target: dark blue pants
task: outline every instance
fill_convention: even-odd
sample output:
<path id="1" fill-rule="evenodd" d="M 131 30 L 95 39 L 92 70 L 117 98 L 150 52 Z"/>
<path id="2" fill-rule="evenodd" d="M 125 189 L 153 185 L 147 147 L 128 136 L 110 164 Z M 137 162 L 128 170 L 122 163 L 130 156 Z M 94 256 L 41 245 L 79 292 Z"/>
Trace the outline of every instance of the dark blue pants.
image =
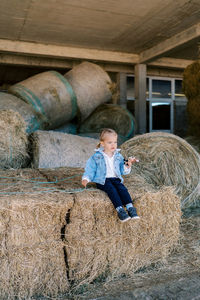
<path id="1" fill-rule="evenodd" d="M 113 204 L 115 208 L 119 207 L 120 206 L 125 206 L 126 204 L 133 203 L 133 202 L 129 193 L 126 187 L 122 184 L 120 179 L 115 177 L 113 178 L 106 178 L 105 184 L 103 185 L 96 183 L 97 188 L 106 192 Z"/>

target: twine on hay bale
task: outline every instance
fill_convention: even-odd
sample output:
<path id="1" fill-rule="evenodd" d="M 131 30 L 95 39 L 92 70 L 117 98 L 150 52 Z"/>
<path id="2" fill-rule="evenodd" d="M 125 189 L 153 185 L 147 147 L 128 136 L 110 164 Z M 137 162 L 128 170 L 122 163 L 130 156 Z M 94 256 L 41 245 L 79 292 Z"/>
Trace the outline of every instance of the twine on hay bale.
<path id="1" fill-rule="evenodd" d="M 10 87 L 9 90 L 10 93 L 15 95 L 20 98 L 31 106 L 45 124 L 45 128 L 40 127 L 40 129 L 52 129 L 60 126 L 68 121 L 72 120 L 76 116 L 77 110 L 76 96 L 71 86 L 64 76 L 59 73 L 55 71 L 48 71 L 32 76 L 25 80 Z"/>
<path id="2" fill-rule="evenodd" d="M 175 191 L 181 200 L 181 207 L 186 208 L 193 205 L 199 201 L 200 191 L 200 156 L 191 145 L 181 138 L 172 134 L 161 132 L 149 133 L 137 136 L 127 141 L 121 146 L 124 157 L 135 156 L 140 160 L 139 164 L 134 164 L 132 168 L 131 174 L 138 174 L 143 177 L 145 181 L 153 185 L 158 189 L 162 187 L 163 185 L 175 187 Z"/>
<path id="3" fill-rule="evenodd" d="M 108 101 L 112 99 L 112 94 L 110 86 L 111 86 L 111 80 L 108 74 L 101 67 L 96 64 L 89 62 L 83 62 L 75 67 L 64 75 L 71 85 L 76 95 L 77 99 L 77 103 L 80 113 L 80 117 L 82 121 L 86 119 L 92 112 L 97 107 L 101 104 Z"/>
<path id="4" fill-rule="evenodd" d="M 95 148 L 99 141 L 91 138 L 82 137 L 75 135 L 60 132 L 52 131 L 43 131 L 39 130 L 34 132 L 31 139 L 33 145 L 32 149 L 33 153 L 33 166 L 36 168 L 53 168 L 66 166 L 71 167 L 85 167 L 86 162 L 93 153 Z"/>
<path id="5" fill-rule="evenodd" d="M 26 132 L 26 126 L 24 120 L 19 113 L 11 110 L 0 110 L 0 168 L 18 168 L 25 167 L 29 161 L 29 157 L 27 152 L 28 140 Z"/>
<path id="6" fill-rule="evenodd" d="M 79 129 L 80 133 L 99 132 L 104 128 L 111 128 L 115 130 L 118 134 L 125 137 L 125 138 L 129 138 L 133 136 L 135 131 L 135 121 L 133 115 L 126 109 L 118 105 L 110 104 L 103 104 L 99 106 L 98 106 L 94 112 L 81 124 Z"/>
<path id="7" fill-rule="evenodd" d="M 23 119 L 25 123 L 26 127 L 26 131 L 28 134 L 40 128 L 46 129 L 45 128 L 45 122 L 43 122 L 42 117 L 42 116 L 37 114 L 32 108 L 32 107 L 19 98 L 13 95 L 6 93 L 0 92 L 0 110 L 11 110 L 17 112 L 18 112 Z"/>
<path id="8" fill-rule="evenodd" d="M 1 233 L 0 238 L 1 242 L 0 261 L 1 265 L 0 284 L 0 295 L 5 298 L 19 297 L 27 299 L 34 296 L 57 297 L 62 293 L 66 292 L 82 283 L 88 283 L 102 275 L 116 277 L 125 274 L 132 274 L 141 267 L 147 266 L 155 262 L 163 261 L 177 243 L 179 238 L 179 225 L 181 216 L 180 203 L 179 199 L 171 187 L 164 187 L 157 192 L 150 184 L 145 190 L 143 185 L 144 179 L 138 176 L 134 180 L 127 183 L 141 219 L 137 221 L 132 220 L 126 223 L 120 222 L 112 205 L 105 193 L 93 188 L 81 189 L 80 180 L 84 169 L 68 168 L 34 170 L 30 169 L 0 171 L 0 176 L 5 184 L 0 187 L 0 227 Z"/>

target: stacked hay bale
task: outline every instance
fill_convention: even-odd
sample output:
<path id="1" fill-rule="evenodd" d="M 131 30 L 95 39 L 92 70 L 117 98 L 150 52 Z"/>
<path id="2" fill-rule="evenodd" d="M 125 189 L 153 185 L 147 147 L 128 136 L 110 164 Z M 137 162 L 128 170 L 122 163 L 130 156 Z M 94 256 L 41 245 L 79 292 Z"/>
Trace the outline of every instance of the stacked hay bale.
<path id="1" fill-rule="evenodd" d="M 73 123 L 66 123 L 59 127 L 54 129 L 54 131 L 62 132 L 65 133 L 73 134 L 77 134 L 77 124 Z"/>
<path id="2" fill-rule="evenodd" d="M 88 62 L 83 62 L 75 67 L 64 75 L 67 80 L 71 85 L 77 98 L 77 103 L 80 115 L 81 121 L 85 120 L 95 109 L 97 107 L 101 104 L 110 100 L 112 97 L 111 89 L 112 85 L 111 80 L 107 73 L 99 66 L 95 64 Z"/>
<path id="3" fill-rule="evenodd" d="M 0 110 L 0 137 L 1 135 L 0 142 L 0 168 L 19 168 L 27 166 L 28 162 L 29 162 L 29 158 L 27 150 L 28 144 L 28 138 L 26 132 L 26 125 L 24 120 L 19 113 L 12 110 Z"/>
<path id="4" fill-rule="evenodd" d="M 34 296 L 58 297 L 60 293 L 66 292 L 71 288 L 83 283 L 88 283 L 102 275 L 115 277 L 124 274 L 130 275 L 141 267 L 147 266 L 154 262 L 162 261 L 176 245 L 179 237 L 179 226 L 181 214 L 179 197 L 173 193 L 173 188 L 164 188 L 157 192 L 150 184 L 146 189 L 140 187 L 145 183 L 143 179 L 138 177 L 128 185 L 132 195 L 135 199 L 135 205 L 141 217 L 138 221 L 132 220 L 126 223 L 120 222 L 112 205 L 106 194 L 93 188 L 85 190 L 80 185 L 82 169 L 61 168 L 57 169 L 24 170 L 0 172 L 2 179 L 7 186 L 6 191 L 1 185 L 0 190 L 1 199 L 0 204 L 1 251 L 0 255 L 1 267 L 0 294 L 4 299 L 15 297 L 28 299 Z"/>
<path id="5" fill-rule="evenodd" d="M 152 184 L 155 188 L 160 189 L 163 185 L 175 187 L 175 191 L 181 199 L 181 205 L 182 209 L 195 205 L 200 202 L 200 156 L 191 145 L 181 138 L 172 134 L 161 132 L 149 133 L 137 136 L 129 140 L 122 145 L 122 152 L 126 157 L 135 156 L 140 160 L 140 164 L 134 164 L 132 170 L 132 174 L 137 174 L 143 177 L 147 183 Z"/>
<path id="6" fill-rule="evenodd" d="M 57 127 L 67 122 L 74 118 L 77 112 L 77 107 L 76 96 L 70 84 L 66 79 L 66 78 L 57 72 L 53 71 L 49 71 L 40 73 L 12 86 L 9 88 L 9 92 L 15 95 L 20 98 L 31 106 L 37 115 L 41 116 L 43 122 L 45 119 L 45 129 L 52 129 Z"/>
<path id="7" fill-rule="evenodd" d="M 197 137 L 200 137 L 200 61 L 197 61 L 186 67 L 183 74 L 183 91 L 187 98 L 188 99 L 187 108 L 189 127 L 188 131 L 189 135 L 193 135 Z"/>
<path id="8" fill-rule="evenodd" d="M 11 111 L 15 111 L 13 113 L 13 119 L 16 111 L 17 112 L 18 112 L 23 119 L 25 123 L 26 127 L 26 132 L 29 134 L 40 128 L 45 128 L 45 120 L 42 119 L 42 115 L 37 114 L 32 108 L 32 107 L 25 102 L 23 101 L 19 98 L 7 93 L 1 92 L 0 93 L 0 110 L 9 110 L 11 115 Z"/>
<path id="9" fill-rule="evenodd" d="M 92 138 L 82 137 L 65 133 L 52 131 L 43 131 L 39 130 L 34 132 L 32 136 L 32 140 L 33 166 L 36 168 L 53 168 L 66 166 L 71 167 L 84 167 L 89 157 L 93 154 L 96 147 L 98 143 L 98 140 Z"/>
<path id="10" fill-rule="evenodd" d="M 99 106 L 98 106 L 96 110 L 81 124 L 79 131 L 81 133 L 89 133 L 93 132 L 93 133 L 97 132 L 98 133 L 104 128 L 111 128 L 115 130 L 119 135 L 124 137 L 126 139 L 133 137 L 135 130 L 135 121 L 133 115 L 126 109 L 118 105 L 110 104 L 103 104 Z"/>
<path id="11" fill-rule="evenodd" d="M 1 188 L 0 214 L 1 243 L 0 260 L 1 264 L 0 285 L 0 292 L 2 299 L 13 299 L 16 297 L 22 299 L 30 299 L 33 295 L 37 296 L 42 295 L 56 295 L 68 289 L 69 285 L 66 274 L 66 266 L 64 254 L 64 245 L 61 236 L 62 232 L 61 230 L 66 223 L 65 218 L 66 214 L 73 204 L 73 198 L 69 195 L 66 202 L 65 194 L 51 193 L 45 193 L 43 188 L 46 180 L 39 171 L 25 170 L 1 172 L 2 181 L 8 186 L 6 190 Z M 43 197 L 38 199 L 38 193 Z"/>
<path id="12" fill-rule="evenodd" d="M 163 190 L 157 192 L 153 191 L 144 193 L 138 193 L 135 205 L 141 218 L 138 222 L 132 220 L 124 224 L 120 223 L 109 199 L 103 192 L 97 191 L 86 191 L 84 194 L 78 193 L 75 198 L 75 203 L 70 212 L 70 222 L 66 229 L 65 238 L 69 269 L 69 278 L 77 284 L 90 282 L 102 275 L 106 277 L 116 277 L 123 274 L 130 275 L 140 268 L 165 259 L 168 254 L 174 247 L 178 240 L 179 234 L 179 224 L 181 215 L 178 197 L 169 189 Z M 133 197 L 136 195 L 131 193 Z M 169 210 L 169 213 L 164 213 Z"/>

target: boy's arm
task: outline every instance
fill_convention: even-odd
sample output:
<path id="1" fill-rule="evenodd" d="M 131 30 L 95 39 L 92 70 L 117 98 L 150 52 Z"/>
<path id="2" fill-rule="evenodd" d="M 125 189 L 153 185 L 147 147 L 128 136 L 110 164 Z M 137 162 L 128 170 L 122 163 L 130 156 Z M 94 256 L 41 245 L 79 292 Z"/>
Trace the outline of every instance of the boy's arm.
<path id="1" fill-rule="evenodd" d="M 126 159 L 126 163 L 124 163 L 124 175 L 126 175 L 130 173 L 131 171 L 131 167 L 133 163 L 138 162 L 140 161 L 134 157 L 129 157 L 127 161 Z"/>
<path id="2" fill-rule="evenodd" d="M 126 166 L 128 165 L 124 164 L 124 168 L 123 175 L 127 175 L 130 174 L 131 170 L 131 166 Z"/>
<path id="3" fill-rule="evenodd" d="M 126 166 L 124 158 L 120 153 L 120 169 L 121 175 L 126 175 L 130 173 L 131 171 L 131 167 L 127 166 Z"/>
<path id="4" fill-rule="evenodd" d="M 87 183 L 92 181 L 95 175 L 96 171 L 96 163 L 93 157 L 90 157 L 87 162 L 86 165 L 84 173 L 82 177 L 82 181 L 87 180 Z"/>

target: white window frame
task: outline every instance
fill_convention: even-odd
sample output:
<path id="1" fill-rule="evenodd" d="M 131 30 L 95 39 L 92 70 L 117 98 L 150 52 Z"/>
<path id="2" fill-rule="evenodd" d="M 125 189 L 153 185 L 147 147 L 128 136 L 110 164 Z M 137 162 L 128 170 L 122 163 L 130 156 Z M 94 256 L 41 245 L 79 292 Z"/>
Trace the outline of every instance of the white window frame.
<path id="1" fill-rule="evenodd" d="M 149 76 L 148 76 L 147 76 L 149 83 L 148 97 L 146 99 L 147 102 L 149 102 L 149 132 L 160 131 L 168 132 L 173 133 L 174 131 L 174 103 L 177 101 L 186 101 L 187 103 L 187 99 L 175 99 L 175 81 L 178 80 L 183 80 L 182 78 L 172 77 Z M 161 102 L 166 103 L 166 102 L 170 104 L 170 130 L 153 130 L 152 127 L 153 120 L 152 109 L 152 103 L 156 103 L 154 102 Z M 164 80 L 171 81 L 171 97 L 169 98 L 152 98 L 152 80 Z M 127 97 L 127 101 L 134 101 L 135 99 L 135 97 Z M 127 74 L 127 77 L 135 77 L 135 75 L 133 74 Z"/>
<path id="2" fill-rule="evenodd" d="M 155 132 L 159 131 L 173 133 L 174 129 L 174 107 L 175 89 L 175 78 L 164 77 L 160 77 L 148 76 L 149 80 L 149 98 L 146 100 L 149 101 L 149 132 Z M 164 129 L 157 130 L 153 130 L 152 125 L 153 125 L 153 121 L 152 104 L 157 102 L 162 103 L 166 103 L 170 104 L 170 129 L 168 130 L 162 130 Z M 171 97 L 169 98 L 153 98 L 152 95 L 152 81 L 155 80 L 163 80 L 170 81 L 171 83 Z"/>

